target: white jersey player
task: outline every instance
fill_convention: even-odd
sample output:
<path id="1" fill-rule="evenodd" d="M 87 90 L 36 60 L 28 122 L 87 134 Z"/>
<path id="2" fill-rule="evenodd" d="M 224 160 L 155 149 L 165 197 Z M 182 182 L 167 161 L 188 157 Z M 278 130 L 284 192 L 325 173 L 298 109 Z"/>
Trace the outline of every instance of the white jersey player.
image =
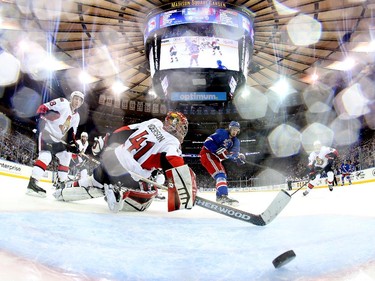
<path id="1" fill-rule="evenodd" d="M 80 116 L 77 110 L 84 102 L 84 94 L 78 91 L 71 92 L 70 101 L 64 98 L 58 98 L 39 106 L 37 113 L 40 114 L 38 147 L 39 153 L 38 158 L 35 162 L 32 170 L 32 174 L 27 189 L 27 194 L 40 197 L 46 197 L 46 191 L 37 184 L 44 173 L 54 154 L 59 159 L 58 174 L 58 178 L 62 181 L 67 179 L 72 152 L 78 153 L 78 146 L 75 140 L 75 136 L 80 120 Z"/>
<path id="2" fill-rule="evenodd" d="M 85 153 L 87 149 L 89 144 L 88 141 L 88 136 L 87 132 L 82 132 L 80 136 L 80 139 L 77 140 L 77 143 L 79 147 L 79 152 L 81 153 Z"/>
<path id="3" fill-rule="evenodd" d="M 72 162 L 74 166 L 73 170 L 73 174 L 74 174 L 78 173 L 80 178 L 83 177 L 87 177 L 88 174 L 87 169 L 85 164 L 87 161 L 87 159 L 83 159 L 80 155 L 82 153 L 86 153 L 89 144 L 88 140 L 88 136 L 87 132 L 82 132 L 80 136 L 80 139 L 77 140 L 78 150 L 79 150 L 79 154 L 73 154 L 72 157 Z"/>
<path id="4" fill-rule="evenodd" d="M 68 201 L 88 199 L 105 195 L 110 210 L 116 213 L 120 210 L 143 211 L 147 209 L 157 194 L 157 189 L 145 191 L 140 189 L 140 185 L 138 181 L 142 178 L 149 178 L 154 170 L 159 169 L 163 171 L 168 181 L 168 212 L 184 208 L 188 209 L 192 208 L 196 192 L 195 173 L 185 164 L 181 153 L 180 146 L 188 131 L 188 122 L 185 116 L 179 112 L 169 112 L 163 122 L 157 119 L 153 119 L 144 122 L 121 127 L 105 138 L 98 138 L 92 149 L 94 155 L 100 153 L 102 148 L 105 147 L 100 156 L 101 162 L 90 177 L 74 182 L 72 187 L 67 186 L 55 192 L 55 197 L 59 200 Z"/>
<path id="5" fill-rule="evenodd" d="M 314 151 L 311 152 L 308 158 L 309 164 L 308 162 L 309 174 L 309 181 L 307 189 L 302 193 L 305 197 L 315 185 L 317 185 L 321 177 L 321 175 L 324 171 L 327 175 L 327 179 L 329 190 L 332 191 L 333 187 L 334 174 L 332 164 L 333 166 L 333 161 L 337 158 L 338 154 L 337 150 L 331 147 L 323 146 L 319 141 L 315 141 L 313 145 L 314 145 Z"/>

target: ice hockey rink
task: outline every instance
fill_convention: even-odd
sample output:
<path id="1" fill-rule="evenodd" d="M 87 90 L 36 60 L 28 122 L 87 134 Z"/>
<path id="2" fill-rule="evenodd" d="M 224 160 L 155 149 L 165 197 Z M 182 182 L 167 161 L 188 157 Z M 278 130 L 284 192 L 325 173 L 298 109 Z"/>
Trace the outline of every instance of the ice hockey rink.
<path id="1" fill-rule="evenodd" d="M 42 183 L 48 193 L 48 198 L 36 198 L 25 195 L 27 179 L 0 176 L 0 281 L 34 280 L 182 280 L 186 281 L 209 280 L 305 280 L 375 280 L 375 183 L 356 184 L 336 187 L 332 193 L 326 188 L 314 189 L 304 198 L 301 191 L 294 194 L 290 202 L 279 216 L 267 226 L 256 226 L 220 215 L 197 206 L 192 209 L 168 213 L 166 202 L 155 201 L 147 211 L 142 213 L 111 213 L 102 198 L 72 203 L 58 202 L 52 198 L 52 184 Z M 273 199 L 277 192 L 262 192 L 232 193 L 240 202 L 239 208 L 254 213 L 261 213 Z M 289 249 L 296 253 L 296 259 L 276 270 L 271 260 Z M 214 198 L 213 193 L 199 193 L 201 197 Z"/>

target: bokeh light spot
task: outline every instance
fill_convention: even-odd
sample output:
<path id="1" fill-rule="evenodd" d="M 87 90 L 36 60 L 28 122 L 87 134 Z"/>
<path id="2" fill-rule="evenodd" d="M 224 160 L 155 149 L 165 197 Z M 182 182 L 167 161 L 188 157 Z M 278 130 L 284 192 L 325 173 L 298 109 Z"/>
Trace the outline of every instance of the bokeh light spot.
<path id="1" fill-rule="evenodd" d="M 356 83 L 340 92 L 335 99 L 335 107 L 337 112 L 341 115 L 346 115 L 350 118 L 354 118 L 359 117 L 368 113 L 370 109 L 368 108 L 369 100 L 362 94 L 361 85 Z"/>
<path id="2" fill-rule="evenodd" d="M 1 112 L 0 113 L 0 136 L 2 136 L 10 132 L 11 126 L 11 121 L 6 115 Z"/>
<path id="3" fill-rule="evenodd" d="M 300 134 L 298 130 L 291 126 L 286 124 L 282 124 L 275 128 L 268 137 L 268 141 L 272 151 L 275 156 L 280 157 L 284 157 L 293 155 L 297 154 L 300 150 L 301 146 L 301 138 Z"/>
<path id="4" fill-rule="evenodd" d="M 285 183 L 285 176 L 279 172 L 273 169 L 267 168 L 259 173 L 257 176 L 258 180 L 258 183 L 256 183 L 260 186 L 267 186 L 272 185 L 281 184 Z"/>
<path id="5" fill-rule="evenodd" d="M 240 114 L 243 119 L 254 119 L 261 118 L 265 116 L 267 111 L 268 101 L 267 97 L 254 88 L 246 87 L 240 91 L 235 97 L 233 101 L 239 114 Z"/>
<path id="6" fill-rule="evenodd" d="M 17 91 L 12 98 L 12 105 L 15 112 L 18 117 L 25 118 L 31 117 L 36 115 L 37 108 L 38 108 L 41 103 L 41 97 L 38 93 L 31 89 L 26 87 L 24 87 Z"/>
<path id="7" fill-rule="evenodd" d="M 329 105 L 329 101 L 333 99 L 333 92 L 332 88 L 329 87 L 324 84 L 316 82 L 316 83 L 305 88 L 303 92 L 303 98 L 306 105 L 309 111 L 315 113 L 319 113 L 328 111 L 331 109 Z"/>
<path id="8" fill-rule="evenodd" d="M 19 60 L 14 57 L 14 56 L 3 50 L 2 50 L 0 46 L 0 86 L 7 86 L 15 83 L 18 81 L 20 73 L 20 64 Z"/>
<path id="9" fill-rule="evenodd" d="M 334 138 L 334 132 L 328 127 L 320 123 L 315 122 L 305 128 L 302 132 L 301 138 L 302 142 L 302 145 L 305 151 L 309 153 L 314 150 L 313 149 L 313 145 L 314 141 L 319 140 L 323 145 L 330 146 L 332 145 Z"/>
<path id="10" fill-rule="evenodd" d="M 294 44 L 300 46 L 307 46 L 318 42 L 321 36 L 321 30 L 322 28 L 320 22 L 309 16 L 305 15 L 298 15 L 290 20 L 287 25 L 287 29 L 289 37 Z"/>
<path id="11" fill-rule="evenodd" d="M 361 126 L 361 122 L 357 119 L 344 119 L 336 118 L 336 119 L 330 126 L 334 133 L 334 137 L 335 141 L 338 145 L 349 145 L 354 143 L 358 140 Z"/>

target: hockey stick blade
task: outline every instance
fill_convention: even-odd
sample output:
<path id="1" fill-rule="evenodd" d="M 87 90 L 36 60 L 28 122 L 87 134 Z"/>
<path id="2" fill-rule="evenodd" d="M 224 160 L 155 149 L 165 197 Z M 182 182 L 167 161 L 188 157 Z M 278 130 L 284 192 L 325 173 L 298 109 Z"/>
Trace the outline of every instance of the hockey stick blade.
<path id="1" fill-rule="evenodd" d="M 195 205 L 199 206 L 204 208 L 226 216 L 246 222 L 259 226 L 263 226 L 268 224 L 276 218 L 289 202 L 291 200 L 291 196 L 285 191 L 281 190 L 271 203 L 265 211 L 261 214 L 254 214 L 238 209 L 225 205 L 219 204 L 210 200 L 197 196 L 196 195 Z"/>
<path id="2" fill-rule="evenodd" d="M 262 215 L 258 215 L 250 213 L 225 205 L 219 204 L 213 201 L 197 196 L 196 195 L 195 205 L 202 207 L 209 210 L 226 216 L 246 222 L 259 226 L 263 226 L 267 224 L 266 223 L 261 216 Z"/>
<path id="3" fill-rule="evenodd" d="M 273 200 L 266 210 L 260 215 L 265 223 L 266 224 L 268 224 L 276 218 L 287 205 L 290 201 L 291 199 L 291 195 L 287 192 L 285 190 L 281 190 Z"/>

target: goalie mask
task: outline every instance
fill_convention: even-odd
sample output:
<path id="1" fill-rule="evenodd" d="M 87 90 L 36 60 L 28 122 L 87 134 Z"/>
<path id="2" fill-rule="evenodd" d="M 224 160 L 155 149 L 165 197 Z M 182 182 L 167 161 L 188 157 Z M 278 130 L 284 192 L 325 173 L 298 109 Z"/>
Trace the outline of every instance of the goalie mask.
<path id="1" fill-rule="evenodd" d="M 182 113 L 178 112 L 169 112 L 166 117 L 165 119 L 163 128 L 168 132 L 174 136 L 182 143 L 188 131 L 188 123 L 187 119 Z"/>

